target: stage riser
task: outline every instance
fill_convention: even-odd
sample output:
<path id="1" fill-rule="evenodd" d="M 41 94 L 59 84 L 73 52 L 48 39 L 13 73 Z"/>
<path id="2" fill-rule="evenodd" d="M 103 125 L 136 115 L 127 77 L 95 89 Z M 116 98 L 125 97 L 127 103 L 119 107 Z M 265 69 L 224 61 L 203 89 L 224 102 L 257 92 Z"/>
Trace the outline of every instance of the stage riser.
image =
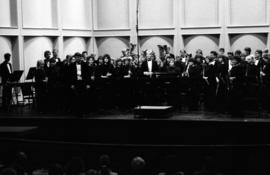
<path id="1" fill-rule="evenodd" d="M 128 120 L 106 119 L 55 119 L 27 118 L 15 119 L 8 118 L 4 119 L 0 119 L 1 125 L 12 126 L 39 126 L 37 132 L 24 136 L 33 139 L 40 139 L 58 141 L 90 143 L 113 144 L 133 144 L 174 145 L 227 145 L 250 144 L 270 144 L 270 139 L 269 135 L 270 131 L 270 123 L 266 122 L 262 122 L 212 121 L 193 121 L 161 120 Z"/>

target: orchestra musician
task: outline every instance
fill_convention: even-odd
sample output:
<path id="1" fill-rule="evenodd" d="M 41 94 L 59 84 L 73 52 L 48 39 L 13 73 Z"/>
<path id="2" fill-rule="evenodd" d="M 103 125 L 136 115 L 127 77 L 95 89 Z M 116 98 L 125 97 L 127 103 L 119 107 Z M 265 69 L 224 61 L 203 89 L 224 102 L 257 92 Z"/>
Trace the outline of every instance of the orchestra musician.
<path id="1" fill-rule="evenodd" d="M 0 67 L 0 72 L 1 82 L 3 87 L 2 92 L 2 106 L 4 111 L 9 111 L 10 105 L 11 105 L 12 93 L 12 88 L 9 82 L 11 76 L 13 71 L 12 70 L 12 66 L 10 62 L 11 56 L 11 54 L 9 53 L 5 53 L 4 56 L 4 60 L 1 64 Z"/>

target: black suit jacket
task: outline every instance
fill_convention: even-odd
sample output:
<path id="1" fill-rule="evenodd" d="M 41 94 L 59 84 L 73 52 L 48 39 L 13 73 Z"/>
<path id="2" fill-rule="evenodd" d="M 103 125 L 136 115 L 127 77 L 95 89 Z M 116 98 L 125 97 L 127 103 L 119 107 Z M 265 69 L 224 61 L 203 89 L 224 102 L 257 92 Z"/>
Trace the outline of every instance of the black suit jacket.
<path id="1" fill-rule="evenodd" d="M 148 61 L 147 60 L 143 62 L 141 66 L 141 71 L 144 72 L 149 72 L 148 65 Z M 159 70 L 159 68 L 157 62 L 153 60 L 152 63 L 152 72 L 158 72 Z"/>
<path id="2" fill-rule="evenodd" d="M 2 78 L 2 84 L 6 84 L 7 82 L 10 78 L 12 72 L 12 68 L 11 64 L 7 62 L 3 62 L 0 66 L 0 75 Z M 10 73 L 7 66 L 8 65 L 9 65 L 11 70 L 10 69 L 11 73 Z"/>
<path id="3" fill-rule="evenodd" d="M 77 78 L 77 70 L 76 63 L 74 63 L 70 65 L 69 70 L 69 79 L 70 79 L 69 81 L 70 85 L 76 85 L 78 81 Z M 89 70 L 86 64 L 85 63 L 81 63 L 81 74 L 82 78 L 81 82 L 86 85 L 89 84 L 90 84 L 91 78 L 89 75 Z"/>

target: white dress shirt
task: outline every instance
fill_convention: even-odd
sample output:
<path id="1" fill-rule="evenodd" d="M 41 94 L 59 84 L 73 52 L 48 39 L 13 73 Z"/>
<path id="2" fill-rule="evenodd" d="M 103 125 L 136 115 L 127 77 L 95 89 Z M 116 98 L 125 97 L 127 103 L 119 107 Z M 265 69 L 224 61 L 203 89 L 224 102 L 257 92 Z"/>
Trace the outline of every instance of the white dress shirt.
<path id="1" fill-rule="evenodd" d="M 82 73 L 81 68 L 81 64 L 76 64 L 77 74 L 77 80 L 82 80 Z"/>
<path id="2" fill-rule="evenodd" d="M 152 72 L 152 63 L 153 65 L 152 61 L 147 61 L 148 67 L 148 71 L 151 72 Z"/>

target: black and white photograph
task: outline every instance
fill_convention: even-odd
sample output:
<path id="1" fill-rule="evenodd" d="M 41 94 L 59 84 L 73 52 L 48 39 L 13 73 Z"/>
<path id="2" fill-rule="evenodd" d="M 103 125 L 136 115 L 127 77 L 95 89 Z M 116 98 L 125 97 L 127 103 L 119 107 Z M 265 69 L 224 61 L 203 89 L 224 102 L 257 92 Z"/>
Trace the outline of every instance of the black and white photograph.
<path id="1" fill-rule="evenodd" d="M 270 175 L 270 0 L 0 0 L 0 175 Z"/>

